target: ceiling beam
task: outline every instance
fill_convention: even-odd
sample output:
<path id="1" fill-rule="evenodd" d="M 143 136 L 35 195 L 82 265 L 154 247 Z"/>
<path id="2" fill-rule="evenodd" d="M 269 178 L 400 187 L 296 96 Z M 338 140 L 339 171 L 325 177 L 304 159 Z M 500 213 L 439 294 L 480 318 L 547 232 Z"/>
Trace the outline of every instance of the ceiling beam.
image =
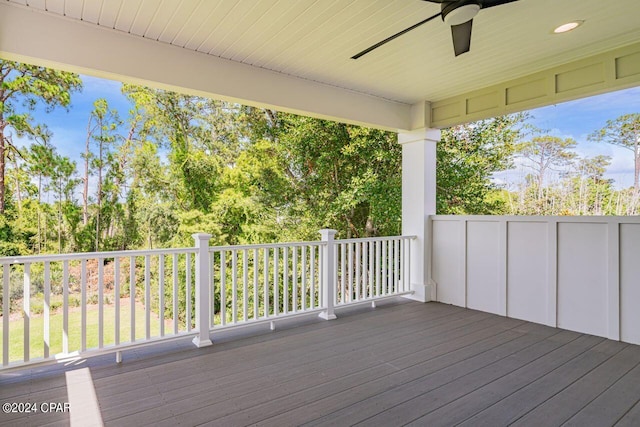
<path id="1" fill-rule="evenodd" d="M 3 2 L 0 6 L 0 57 L 83 74 L 228 101 L 394 131 L 411 129 L 411 106 L 350 90 L 303 79 L 189 50 L 76 20 L 37 11 Z"/>

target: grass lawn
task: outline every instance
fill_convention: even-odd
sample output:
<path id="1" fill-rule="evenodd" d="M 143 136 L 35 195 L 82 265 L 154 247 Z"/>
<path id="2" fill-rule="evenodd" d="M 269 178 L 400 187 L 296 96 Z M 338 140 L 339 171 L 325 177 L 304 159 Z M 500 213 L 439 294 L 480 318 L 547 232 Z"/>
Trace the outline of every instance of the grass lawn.
<path id="1" fill-rule="evenodd" d="M 24 343 L 24 324 L 23 319 L 9 321 L 9 346 L 10 362 L 23 361 Z M 30 359 L 42 358 L 44 354 L 44 315 L 34 315 L 30 321 Z M 50 316 L 50 355 L 63 352 L 63 315 L 61 311 Z M 81 347 L 81 328 L 82 314 L 80 308 L 74 308 L 69 314 L 69 352 L 79 351 Z M 97 305 L 87 306 L 87 349 L 97 348 L 99 330 Z M 108 346 L 115 343 L 115 305 L 104 305 L 103 346 Z M 131 312 L 128 300 L 122 300 L 120 311 L 120 343 L 130 342 L 131 324 Z M 145 310 L 142 304 L 137 303 L 135 311 L 135 335 L 137 341 L 145 338 Z M 160 335 L 160 319 L 151 311 L 151 337 Z M 173 333 L 173 326 L 165 320 L 165 334 Z M 0 343 L 3 338 L 3 331 L 0 329 Z M 0 346 L 0 355 L 3 350 Z"/>

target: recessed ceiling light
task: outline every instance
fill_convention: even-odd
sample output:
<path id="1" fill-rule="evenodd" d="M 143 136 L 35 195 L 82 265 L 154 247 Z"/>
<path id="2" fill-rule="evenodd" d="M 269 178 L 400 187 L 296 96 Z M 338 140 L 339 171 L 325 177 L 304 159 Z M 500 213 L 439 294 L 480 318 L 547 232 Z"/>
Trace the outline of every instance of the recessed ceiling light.
<path id="1" fill-rule="evenodd" d="M 553 30 L 553 33 L 558 34 L 568 32 L 576 28 L 584 23 L 584 21 L 582 20 L 578 20 L 576 21 L 570 22 L 559 26 Z"/>

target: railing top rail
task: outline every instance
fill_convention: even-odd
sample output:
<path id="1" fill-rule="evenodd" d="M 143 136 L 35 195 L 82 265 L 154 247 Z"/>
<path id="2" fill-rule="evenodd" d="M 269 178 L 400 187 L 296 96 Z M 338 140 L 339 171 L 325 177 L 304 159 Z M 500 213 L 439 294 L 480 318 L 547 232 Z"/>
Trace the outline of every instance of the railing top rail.
<path id="1" fill-rule="evenodd" d="M 40 262 L 56 262 L 87 259 L 103 259 L 135 256 L 158 255 L 162 254 L 166 255 L 191 253 L 195 253 L 196 249 L 190 247 L 188 248 L 160 249 L 142 250 L 115 251 L 107 252 L 92 252 L 65 254 L 54 254 L 34 255 L 7 257 L 0 257 L 0 265 L 9 264 L 20 264 Z"/>
<path id="2" fill-rule="evenodd" d="M 151 256 L 163 254 L 166 255 L 194 253 L 197 249 L 190 247 L 188 248 L 176 248 L 101 252 L 92 252 L 65 254 L 55 254 L 33 255 L 6 257 L 0 257 L 0 265 L 9 264 L 19 264 L 43 262 L 57 262 L 90 259 L 105 259 L 121 257 L 142 256 Z M 316 246 L 317 247 L 326 245 L 325 241 L 306 241 L 302 242 L 291 242 L 244 245 L 213 246 L 209 247 L 209 252 L 216 252 L 232 250 L 244 250 L 287 247 Z M 348 243 L 395 240 L 402 239 L 402 240 L 415 239 L 417 236 L 386 236 L 382 237 L 376 237 L 336 240 L 335 243 Z"/>
<path id="3" fill-rule="evenodd" d="M 418 238 L 414 235 L 408 235 L 404 236 L 394 236 L 372 237 L 365 238 L 345 239 L 335 240 L 336 243 L 352 243 L 363 242 L 380 241 L 399 240 L 397 239 L 406 240 L 410 240 Z"/>
<path id="4" fill-rule="evenodd" d="M 240 245 L 218 246 L 213 246 L 209 247 L 209 252 L 217 252 L 221 251 L 253 249 L 274 248 L 286 247 L 317 246 L 323 246 L 327 243 L 323 241 L 307 241 L 305 242 L 295 242 L 273 243 L 262 244 Z"/>

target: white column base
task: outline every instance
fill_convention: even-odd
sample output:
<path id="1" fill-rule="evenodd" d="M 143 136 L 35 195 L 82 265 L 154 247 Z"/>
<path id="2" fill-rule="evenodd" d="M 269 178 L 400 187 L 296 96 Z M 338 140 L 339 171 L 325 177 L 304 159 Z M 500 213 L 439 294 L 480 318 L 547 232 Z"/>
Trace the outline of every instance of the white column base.
<path id="1" fill-rule="evenodd" d="M 200 337 L 196 336 L 192 341 L 195 346 L 199 348 L 209 346 L 211 346 L 213 343 L 210 339 L 202 340 L 201 341 Z"/>
<path id="2" fill-rule="evenodd" d="M 432 284 L 418 284 L 414 283 L 410 286 L 414 293 L 406 295 L 402 297 L 412 300 L 420 302 L 428 302 L 435 301 L 434 293 L 435 291 L 435 286 Z"/>
<path id="3" fill-rule="evenodd" d="M 326 320 L 332 320 L 337 319 L 337 316 L 333 313 L 329 314 L 328 312 L 320 312 L 318 316 L 323 319 Z"/>

